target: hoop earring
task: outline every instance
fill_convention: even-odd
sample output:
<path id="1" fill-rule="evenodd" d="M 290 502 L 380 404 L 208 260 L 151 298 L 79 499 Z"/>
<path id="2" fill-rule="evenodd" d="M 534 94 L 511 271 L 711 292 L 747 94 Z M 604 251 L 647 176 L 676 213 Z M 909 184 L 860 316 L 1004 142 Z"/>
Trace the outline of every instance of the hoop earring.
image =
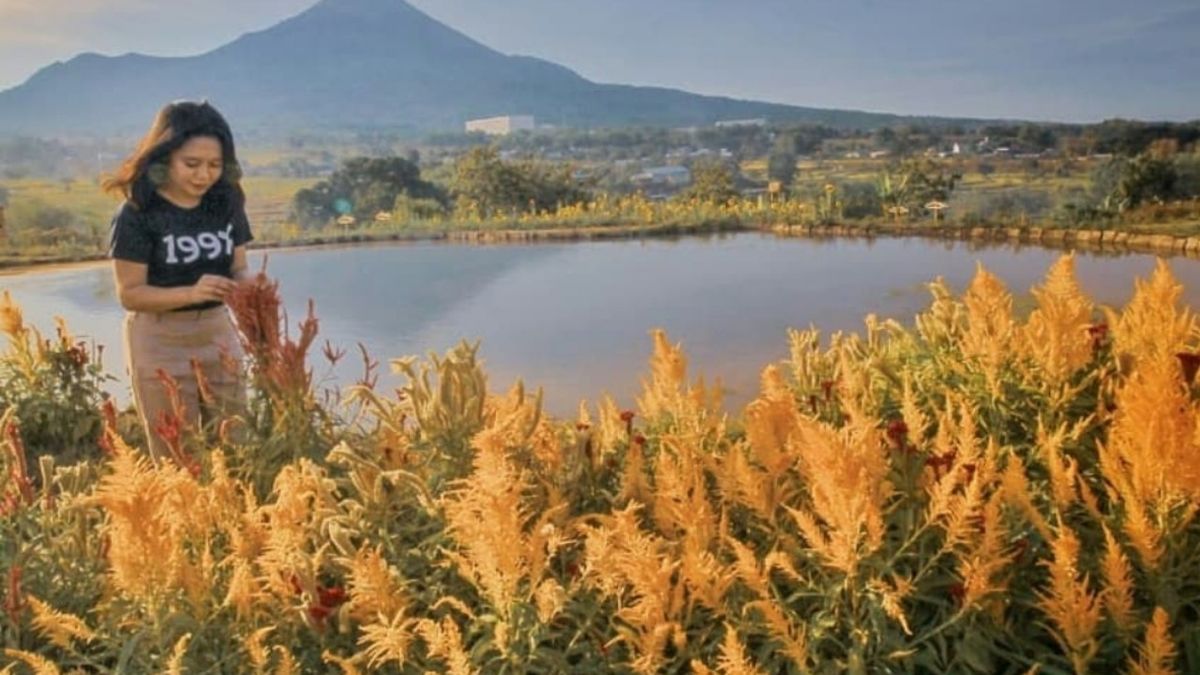
<path id="1" fill-rule="evenodd" d="M 168 167 L 162 163 L 156 162 L 149 166 L 146 173 L 148 180 L 156 187 L 160 187 L 167 182 L 168 176 Z"/>

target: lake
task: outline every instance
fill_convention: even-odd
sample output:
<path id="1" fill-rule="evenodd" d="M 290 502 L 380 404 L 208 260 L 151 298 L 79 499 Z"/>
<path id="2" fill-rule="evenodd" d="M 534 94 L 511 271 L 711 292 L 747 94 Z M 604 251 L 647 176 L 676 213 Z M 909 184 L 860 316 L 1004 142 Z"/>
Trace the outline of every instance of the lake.
<path id="1" fill-rule="evenodd" d="M 1041 280 L 1059 251 L 917 238 L 865 239 L 801 239 L 750 232 L 705 237 L 570 243 L 480 245 L 421 243 L 268 251 L 268 273 L 279 280 L 293 329 L 311 297 L 321 324 L 318 346 L 326 339 L 349 352 L 336 372 L 330 372 L 318 348 L 312 354 L 316 379 L 325 388 L 353 381 L 358 373 L 357 341 L 386 366 L 388 358 L 448 349 L 462 339 L 480 340 L 491 389 L 500 392 L 521 376 L 529 387 L 545 387 L 547 408 L 557 415 L 572 415 L 581 399 L 592 401 L 609 392 L 623 408 L 633 406 L 652 346 L 648 331 L 659 326 L 686 349 L 690 376 L 719 377 L 728 389 L 727 407 L 735 411 L 756 394 L 761 367 L 787 355 L 787 328 L 815 325 L 826 331 L 859 329 L 867 312 L 909 323 L 930 301 L 924 284 L 939 274 L 960 292 L 981 262 L 1020 297 Z M 10 290 L 32 324 L 52 334 L 54 315 L 64 316 L 76 334 L 106 345 L 105 363 L 111 373 L 123 373 L 120 339 L 121 316 L 108 265 L 0 275 L 0 289 Z M 1152 254 L 1077 254 L 1077 274 L 1093 301 L 1120 307 L 1131 297 L 1134 277 L 1147 277 L 1155 264 Z M 1170 264 L 1187 289 L 1185 301 L 1193 307 L 1200 296 L 1200 263 L 1177 257 Z M 264 252 L 251 252 L 251 266 L 257 270 Z M 128 399 L 123 382 L 113 388 L 122 400 Z M 383 385 L 399 384 L 399 378 L 383 379 Z"/>

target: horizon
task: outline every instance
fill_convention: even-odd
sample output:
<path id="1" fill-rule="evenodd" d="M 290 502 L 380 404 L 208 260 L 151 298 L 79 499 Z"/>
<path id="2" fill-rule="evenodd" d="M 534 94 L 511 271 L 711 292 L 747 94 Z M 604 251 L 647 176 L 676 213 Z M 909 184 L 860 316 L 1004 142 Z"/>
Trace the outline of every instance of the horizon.
<path id="1" fill-rule="evenodd" d="M 893 7 L 877 0 L 856 0 L 820 7 L 820 13 L 779 0 L 760 0 L 752 7 L 716 3 L 667 0 L 648 8 L 628 0 L 575 2 L 569 8 L 548 0 L 526 0 L 498 5 L 476 0 L 411 0 L 410 4 L 440 22 L 501 53 L 533 56 L 560 64 L 595 82 L 667 87 L 702 94 L 811 107 L 896 114 L 1085 123 L 1117 118 L 1178 122 L 1200 119 L 1200 86 L 1184 86 L 1200 64 L 1200 51 L 1191 47 L 1191 36 L 1200 32 L 1200 8 L 1175 0 L 1154 0 L 1133 9 L 1113 0 L 1043 4 L 1022 0 L 995 7 L 962 7 L 939 0 L 920 0 L 915 6 Z M 88 52 L 110 55 L 191 56 L 211 51 L 246 33 L 264 30 L 313 6 L 316 0 L 261 0 L 248 7 L 229 0 L 213 0 L 201 6 L 149 6 L 141 0 L 0 0 L 0 92 L 20 85 L 41 68 Z M 703 59 L 691 55 L 696 43 L 710 49 Z M 913 40 L 920 26 L 936 37 Z M 1028 26 L 1030 16 L 1042 16 L 1045 20 Z M 182 22 L 192 24 L 186 32 L 173 28 Z M 586 24 L 585 32 L 568 30 Z"/>

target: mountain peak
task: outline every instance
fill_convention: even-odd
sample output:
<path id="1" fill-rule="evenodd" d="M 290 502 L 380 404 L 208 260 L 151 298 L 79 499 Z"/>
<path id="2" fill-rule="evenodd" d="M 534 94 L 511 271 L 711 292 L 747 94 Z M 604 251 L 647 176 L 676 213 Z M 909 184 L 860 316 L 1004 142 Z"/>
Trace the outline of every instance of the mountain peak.
<path id="1" fill-rule="evenodd" d="M 320 0 L 304 12 L 333 12 L 343 14 L 351 14 L 360 16 L 377 17 L 407 12 L 412 13 L 423 14 L 405 0 Z"/>
<path id="2" fill-rule="evenodd" d="M 43 70 L 25 84 L 0 93 L 0 133 L 111 133 L 140 129 L 148 113 L 169 99 L 206 98 L 218 105 L 239 128 L 284 133 L 294 130 L 343 129 L 458 130 L 467 119 L 522 113 L 561 125 L 604 126 L 635 124 L 684 126 L 710 123 L 715 120 L 756 117 L 820 122 L 867 128 L 892 120 L 891 116 L 828 111 L 695 95 L 676 90 L 596 84 L 565 68 L 539 59 L 504 55 L 433 19 L 404 0 L 320 0 L 306 10 L 267 29 L 246 34 L 205 54 L 189 57 L 162 58 L 135 54 L 107 57 L 85 55 Z"/>

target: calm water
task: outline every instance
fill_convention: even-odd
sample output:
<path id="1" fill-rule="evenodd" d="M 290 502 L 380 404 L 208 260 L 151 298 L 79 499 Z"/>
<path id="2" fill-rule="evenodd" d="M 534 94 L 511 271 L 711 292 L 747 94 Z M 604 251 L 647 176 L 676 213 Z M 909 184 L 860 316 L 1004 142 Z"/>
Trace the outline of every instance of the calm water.
<path id="1" fill-rule="evenodd" d="M 622 406 L 633 406 L 651 348 L 650 329 L 660 326 L 686 347 L 690 376 L 719 377 L 728 388 L 730 408 L 744 404 L 756 393 L 758 373 L 765 364 L 787 356 L 786 328 L 817 325 L 826 331 L 861 328 L 863 315 L 871 312 L 907 322 L 929 302 L 923 283 L 940 274 L 958 291 L 970 280 L 978 260 L 1021 295 L 1040 280 L 1059 253 L 1040 249 L 977 248 L 967 243 L 917 239 L 843 240 L 782 239 L 751 233 L 706 238 L 523 245 L 473 246 L 430 243 L 269 252 L 269 273 L 278 279 L 294 325 L 311 297 L 321 322 L 320 338 L 350 351 L 342 366 L 332 374 L 316 353 L 316 378 L 329 387 L 352 381 L 358 372 L 357 341 L 385 365 L 391 357 L 447 350 L 461 339 L 480 340 L 492 390 L 505 389 L 519 376 L 531 387 L 544 386 L 550 411 L 570 415 L 581 399 L 595 400 L 610 392 Z M 55 314 L 66 317 L 73 331 L 107 346 L 105 361 L 111 373 L 124 372 L 120 350 L 120 311 L 107 265 L 0 277 L 0 289 L 9 289 L 32 323 L 51 333 Z M 1095 302 L 1122 306 L 1132 294 L 1132 279 L 1152 272 L 1153 255 L 1104 256 L 1082 253 L 1077 256 L 1077 274 Z M 1170 264 L 1187 289 L 1185 301 L 1195 307 L 1200 296 L 1200 263 L 1176 257 Z M 253 253 L 250 264 L 257 270 L 262 254 Z M 124 384 L 114 388 L 124 398 Z"/>

